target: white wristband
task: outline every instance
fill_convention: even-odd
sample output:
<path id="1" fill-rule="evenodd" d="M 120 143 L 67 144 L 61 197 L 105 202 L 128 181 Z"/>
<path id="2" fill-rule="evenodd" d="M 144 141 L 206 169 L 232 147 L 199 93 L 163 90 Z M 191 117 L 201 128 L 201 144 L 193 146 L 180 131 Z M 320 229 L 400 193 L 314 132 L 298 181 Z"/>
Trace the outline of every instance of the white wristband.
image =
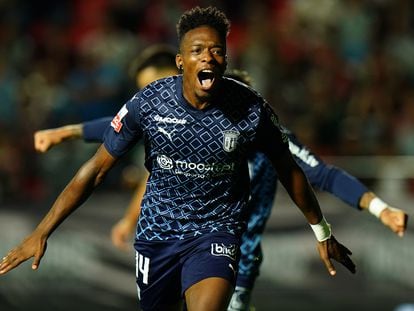
<path id="1" fill-rule="evenodd" d="M 368 208 L 369 212 L 378 218 L 379 218 L 382 211 L 387 208 L 388 205 L 380 199 L 376 197 L 377 198 L 372 199 L 370 203 Z"/>
<path id="2" fill-rule="evenodd" d="M 321 242 L 326 240 L 330 238 L 332 233 L 330 224 L 326 221 L 325 217 L 323 217 L 321 221 L 317 224 L 314 225 L 310 224 L 311 227 L 318 241 Z"/>

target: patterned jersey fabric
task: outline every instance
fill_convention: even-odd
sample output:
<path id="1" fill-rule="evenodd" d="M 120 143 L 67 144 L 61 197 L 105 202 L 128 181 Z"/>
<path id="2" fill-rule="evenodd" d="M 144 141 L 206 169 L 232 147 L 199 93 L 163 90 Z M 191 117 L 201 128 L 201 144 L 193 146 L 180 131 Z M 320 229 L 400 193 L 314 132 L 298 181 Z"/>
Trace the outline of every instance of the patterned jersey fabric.
<path id="1" fill-rule="evenodd" d="M 123 156 L 138 140 L 144 139 L 146 154 L 145 164 L 150 173 L 137 230 L 137 239 L 154 240 L 180 239 L 209 232 L 228 232 L 238 235 L 244 230 L 247 212 L 246 206 L 249 195 L 249 177 L 247 163 L 247 156 L 254 151 L 261 150 L 275 160 L 288 149 L 287 139 L 280 129 L 277 117 L 260 96 L 249 88 L 231 79 L 223 78 L 221 97 L 217 96 L 210 106 L 202 110 L 195 109 L 184 98 L 182 92 L 182 76 L 175 76 L 159 80 L 151 84 L 138 93 L 124 105 L 112 121 L 105 133 L 104 144 L 107 150 L 115 157 Z"/>

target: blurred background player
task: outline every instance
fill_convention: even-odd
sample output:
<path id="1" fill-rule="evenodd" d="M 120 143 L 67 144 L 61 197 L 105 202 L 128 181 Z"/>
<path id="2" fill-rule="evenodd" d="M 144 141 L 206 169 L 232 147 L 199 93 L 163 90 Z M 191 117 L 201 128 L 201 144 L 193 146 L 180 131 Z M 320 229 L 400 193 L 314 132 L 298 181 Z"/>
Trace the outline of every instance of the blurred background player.
<path id="1" fill-rule="evenodd" d="M 265 226 L 271 212 L 277 188 L 277 176 L 273 168 L 264 155 L 257 153 L 250 159 L 251 185 L 251 195 L 248 228 L 242 238 L 241 255 L 236 289 L 231 300 L 228 310 L 249 310 L 252 291 L 263 257 L 260 244 Z M 339 168 L 326 164 L 305 146 L 301 144 L 292 132 L 284 128 L 285 133 L 289 136 L 289 147 L 297 162 L 302 168 L 313 186 L 320 190 L 331 193 L 352 207 L 361 210 L 367 210 L 377 217 L 386 226 L 402 238 L 407 222 L 407 214 L 402 210 L 395 208 L 384 202 L 357 179 Z M 178 73 L 175 64 L 175 48 L 167 45 L 154 45 L 143 51 L 141 55 L 132 63 L 130 74 L 135 81 L 139 89 L 155 80 Z M 82 138 L 86 141 L 101 141 L 103 134 L 113 116 L 79 124 L 65 126 L 58 128 L 39 131 L 35 133 L 35 149 L 40 152 L 45 152 L 55 145 L 70 139 Z M 139 214 L 142 195 L 144 191 L 147 174 L 142 168 L 136 173 L 131 169 L 126 175 L 132 175 L 136 188 L 134 195 L 124 215 L 113 227 L 111 235 L 113 244 L 121 249 L 128 249 L 130 239 L 134 232 Z M 252 80 L 245 71 L 235 70 L 230 70 L 225 75 L 250 85 Z M 138 163 L 143 162 L 142 156 Z"/>

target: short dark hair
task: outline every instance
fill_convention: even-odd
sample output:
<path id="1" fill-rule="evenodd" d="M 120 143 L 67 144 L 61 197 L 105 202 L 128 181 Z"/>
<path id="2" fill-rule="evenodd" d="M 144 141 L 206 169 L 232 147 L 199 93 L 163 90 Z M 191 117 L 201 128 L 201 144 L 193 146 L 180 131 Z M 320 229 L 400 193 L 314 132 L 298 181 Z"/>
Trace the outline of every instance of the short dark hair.
<path id="1" fill-rule="evenodd" d="M 152 66 L 159 68 L 172 67 L 176 67 L 175 60 L 177 49 L 173 46 L 166 44 L 155 44 L 150 46 L 145 49 L 132 61 L 128 71 L 131 78 L 135 79 L 135 76 L 142 70 L 147 67 Z"/>
<path id="2" fill-rule="evenodd" d="M 179 43 L 181 43 L 182 39 L 187 32 L 193 29 L 197 28 L 201 26 L 208 26 L 213 28 L 217 30 L 221 38 L 225 40 L 229 32 L 230 28 L 230 23 L 225 14 L 221 11 L 215 7 L 210 6 L 205 8 L 197 7 L 194 8 L 183 13 L 176 26 L 177 30 L 177 34 Z"/>

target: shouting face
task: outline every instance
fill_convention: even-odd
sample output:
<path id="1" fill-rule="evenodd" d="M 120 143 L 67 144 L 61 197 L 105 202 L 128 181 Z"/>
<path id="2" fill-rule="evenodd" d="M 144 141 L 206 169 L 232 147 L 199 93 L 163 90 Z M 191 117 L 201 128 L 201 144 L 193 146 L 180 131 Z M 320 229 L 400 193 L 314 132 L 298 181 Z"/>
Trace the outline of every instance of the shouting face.
<path id="1" fill-rule="evenodd" d="M 182 68 L 183 72 L 183 92 L 184 96 L 189 103 L 195 107 L 201 109 L 207 105 L 218 86 L 221 79 L 226 68 L 226 43 L 224 39 L 220 37 L 218 32 L 215 29 L 208 26 L 201 26 L 187 32 L 182 39 L 180 47 L 180 53 L 176 58 L 177 67 Z"/>

